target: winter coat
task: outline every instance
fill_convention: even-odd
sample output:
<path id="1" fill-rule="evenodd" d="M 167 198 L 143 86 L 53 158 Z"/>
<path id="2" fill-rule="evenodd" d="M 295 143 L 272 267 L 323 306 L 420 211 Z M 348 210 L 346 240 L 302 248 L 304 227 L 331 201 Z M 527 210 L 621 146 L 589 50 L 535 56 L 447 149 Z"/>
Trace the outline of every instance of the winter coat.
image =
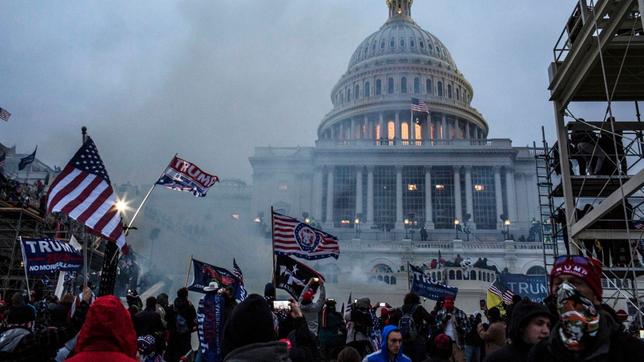
<path id="1" fill-rule="evenodd" d="M 302 304 L 304 294 L 310 289 L 310 285 L 307 285 L 302 292 L 299 298 L 298 302 L 299 302 L 301 311 L 307 322 L 309 330 L 315 335 L 317 336 L 318 332 L 318 320 L 319 314 L 325 302 L 326 298 L 325 286 L 323 284 L 319 286 L 319 295 L 317 301 L 306 304 Z"/>
<path id="2" fill-rule="evenodd" d="M 277 335 L 274 329 L 274 318 L 267 301 L 262 296 L 255 294 L 251 294 L 233 310 L 232 314 L 224 326 L 222 354 L 227 357 L 228 354 L 238 349 L 251 344 L 258 344 L 270 342 L 276 340 Z"/>
<path id="3" fill-rule="evenodd" d="M 398 327 L 390 325 L 384 327 L 382 334 L 380 349 L 379 351 L 370 354 L 365 357 L 362 362 L 411 362 L 412 360 L 407 356 L 402 353 L 402 348 L 395 356 L 393 360 L 390 359 L 387 343 L 387 340 L 390 333 L 394 331 L 398 331 Z"/>
<path id="4" fill-rule="evenodd" d="M 513 315 L 511 320 L 509 320 L 508 331 L 508 336 L 511 342 L 486 357 L 485 362 L 502 362 L 525 361 L 530 350 L 533 346 L 524 342 L 521 330 L 536 316 L 543 316 L 550 317 L 550 312 L 546 306 L 528 301 L 522 301 L 513 306 Z"/>
<path id="5" fill-rule="evenodd" d="M 232 351 L 225 357 L 224 362 L 290 362 L 287 349 L 287 345 L 283 342 L 273 341 L 274 342 L 256 343 L 240 347 Z"/>
<path id="6" fill-rule="evenodd" d="M 502 321 L 495 321 L 489 325 L 488 329 L 484 330 L 482 322 L 477 327 L 477 331 L 482 340 L 485 342 L 485 346 L 486 356 L 496 351 L 504 346 L 506 342 L 506 323 Z"/>
<path id="7" fill-rule="evenodd" d="M 90 308 L 84 324 L 80 331 L 75 349 L 75 355 L 66 361 L 75 362 L 123 362 L 136 361 L 137 350 L 136 335 L 130 316 L 118 298 L 112 295 L 97 298 Z"/>
<path id="8" fill-rule="evenodd" d="M 528 361 L 549 361 L 573 362 L 577 361 L 592 362 L 617 361 L 624 362 L 641 362 L 644 355 L 644 342 L 621 331 L 620 324 L 615 321 L 607 312 L 600 310 L 600 324 L 598 333 L 584 350 L 579 353 L 575 353 L 567 349 L 563 344 L 559 336 L 560 325 L 556 325 L 552 331 L 550 337 L 542 341 L 533 347 L 528 354 Z"/>
<path id="9" fill-rule="evenodd" d="M 39 332 L 35 333 L 23 327 L 10 327 L 4 330 L 0 334 L 0 361 L 8 360 L 12 361 L 33 362 L 47 361 L 52 359 L 56 356 L 56 352 L 78 333 L 82 326 L 89 306 L 85 301 L 79 304 L 68 326 L 53 328 L 47 328 Z"/>

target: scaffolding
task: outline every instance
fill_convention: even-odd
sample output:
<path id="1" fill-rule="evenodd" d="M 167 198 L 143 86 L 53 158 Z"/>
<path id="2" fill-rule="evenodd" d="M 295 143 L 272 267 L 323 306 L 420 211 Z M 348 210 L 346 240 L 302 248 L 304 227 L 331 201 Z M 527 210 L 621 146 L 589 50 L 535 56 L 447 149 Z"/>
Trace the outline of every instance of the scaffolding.
<path id="1" fill-rule="evenodd" d="M 543 146 L 537 153 L 537 168 L 540 162 L 547 165 L 539 182 L 540 198 L 548 193 L 548 202 L 540 202 L 543 217 L 550 212 L 551 238 L 563 238 L 568 254 L 584 253 L 598 257 L 604 265 L 605 300 L 624 300 L 635 309 L 640 326 L 642 317 L 642 295 L 638 286 L 644 272 L 636 250 L 644 232 L 644 168 L 641 164 L 644 126 L 640 119 L 638 100 L 644 100 L 644 34 L 641 14 L 644 1 L 630 0 L 578 0 L 553 50 L 554 59 L 549 68 L 551 100 L 554 106 L 557 140 L 553 146 L 549 146 L 544 137 Z M 587 121 L 575 115 L 569 106 L 576 102 L 596 102 L 605 106 L 605 112 L 596 116 L 597 120 Z M 635 119 L 617 120 L 613 111 L 617 101 L 634 106 Z"/>

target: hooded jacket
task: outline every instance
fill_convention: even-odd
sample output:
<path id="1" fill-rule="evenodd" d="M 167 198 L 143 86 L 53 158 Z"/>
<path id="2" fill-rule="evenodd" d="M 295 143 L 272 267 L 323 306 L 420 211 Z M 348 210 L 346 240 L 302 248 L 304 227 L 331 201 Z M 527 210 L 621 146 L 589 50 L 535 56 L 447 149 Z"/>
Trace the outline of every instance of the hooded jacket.
<path id="1" fill-rule="evenodd" d="M 223 357 L 237 349 L 251 344 L 271 342 L 277 340 L 273 316 L 267 301 L 262 296 L 255 294 L 251 294 L 234 309 L 224 328 L 223 345 Z"/>
<path id="2" fill-rule="evenodd" d="M 372 353 L 366 356 L 363 360 L 363 362 L 411 362 L 410 358 L 402 353 L 402 349 L 395 355 L 393 359 L 390 359 L 387 343 L 388 337 L 390 333 L 396 331 L 400 331 L 397 326 L 389 325 L 384 328 L 382 334 L 380 349 L 379 351 Z"/>
<path id="3" fill-rule="evenodd" d="M 526 361 L 529 352 L 533 345 L 524 342 L 521 329 L 528 325 L 532 318 L 539 316 L 544 316 L 551 317 L 550 313 L 548 309 L 545 305 L 522 300 L 513 307 L 513 311 L 512 318 L 509 322 L 508 333 L 511 342 L 488 356 L 485 361 L 488 362 L 501 362 Z"/>
<path id="4" fill-rule="evenodd" d="M 80 331 L 75 349 L 76 354 L 66 361 L 75 362 L 117 362 L 136 361 L 137 348 L 136 343 L 136 334 L 129 314 L 119 299 L 111 295 L 97 298 L 90 308 L 84 323 Z"/>
<path id="5" fill-rule="evenodd" d="M 536 345 L 529 351 L 527 361 L 559 361 L 564 362 L 585 361 L 589 362 L 618 361 L 630 362 L 641 361 L 644 354 L 644 342 L 622 332 L 619 324 L 611 316 L 608 312 L 600 309 L 600 324 L 598 333 L 584 350 L 578 353 L 574 353 L 565 347 L 559 336 L 560 325 L 556 325 L 551 332 L 550 337 L 542 341 Z"/>
<path id="6" fill-rule="evenodd" d="M 286 344 L 282 342 L 274 341 L 273 342 L 259 343 L 252 344 L 239 348 L 228 354 L 224 360 L 224 362 L 290 362 Z"/>

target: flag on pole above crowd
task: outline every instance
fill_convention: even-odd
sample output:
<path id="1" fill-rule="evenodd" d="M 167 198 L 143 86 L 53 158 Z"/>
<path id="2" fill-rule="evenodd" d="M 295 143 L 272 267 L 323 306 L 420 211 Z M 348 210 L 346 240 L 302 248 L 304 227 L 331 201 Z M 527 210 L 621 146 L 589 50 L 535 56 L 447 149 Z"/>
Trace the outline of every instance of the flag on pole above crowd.
<path id="1" fill-rule="evenodd" d="M 502 284 L 500 280 L 496 279 L 489 287 L 487 291 L 486 299 L 488 308 L 490 308 L 501 305 L 503 303 L 509 304 L 512 302 L 513 292 L 504 285 Z"/>
<path id="2" fill-rule="evenodd" d="M 91 138 L 87 136 L 86 140 L 62 171 L 53 181 L 48 191 L 47 198 L 47 209 L 48 213 L 60 212 L 66 214 L 71 218 L 83 224 L 94 234 L 114 242 L 121 248 L 125 245 L 125 239 L 121 216 L 116 207 L 117 199 L 110 182 L 109 176 L 95 144 Z"/>
<path id="3" fill-rule="evenodd" d="M 34 162 L 37 150 L 37 145 L 35 149 L 32 154 L 30 154 L 25 157 L 21 158 L 19 164 L 18 169 L 21 170 L 22 170 L 27 166 L 33 163 Z"/>
<path id="4" fill-rule="evenodd" d="M 213 265 L 194 259 L 192 259 L 193 280 L 191 284 L 187 287 L 189 290 L 201 293 L 205 293 L 204 288 L 208 286 L 211 281 L 214 281 L 218 283 L 220 287 L 232 287 L 234 291 L 234 298 L 239 301 L 243 300 L 242 295 L 246 292 L 240 279 L 232 272 L 224 268 Z"/>
<path id="5" fill-rule="evenodd" d="M 8 122 L 9 119 L 11 115 L 7 110 L 1 107 L 0 108 L 0 119 L 1 119 Z"/>
<path id="6" fill-rule="evenodd" d="M 206 173 L 194 164 L 175 156 L 155 184 L 174 190 L 191 192 L 197 197 L 204 197 L 210 187 L 220 180 L 217 176 Z"/>
<path id="7" fill-rule="evenodd" d="M 297 299 L 301 294 L 305 287 L 312 278 L 318 278 L 324 281 L 324 277 L 318 272 L 306 265 L 290 257 L 282 255 L 278 255 L 275 260 L 274 271 L 274 277 L 275 287 L 285 290 L 292 296 Z"/>
<path id="8" fill-rule="evenodd" d="M 242 301 L 246 298 L 248 294 L 245 288 L 243 274 L 241 269 L 236 262 L 235 257 L 233 260 L 233 273 L 238 280 L 239 282 L 238 292 L 236 298 L 237 299 L 241 301 Z"/>
<path id="9" fill-rule="evenodd" d="M 426 103 L 423 101 L 417 98 L 411 98 L 412 103 L 411 104 L 411 110 L 415 112 L 428 113 L 429 113 L 429 109 Z"/>
<path id="10" fill-rule="evenodd" d="M 410 273 L 411 282 L 410 291 L 414 293 L 432 300 L 442 300 L 449 296 L 455 298 L 458 292 L 458 288 L 445 285 L 433 280 L 420 268 L 411 264 L 408 264 Z"/>
<path id="11" fill-rule="evenodd" d="M 331 257 L 338 258 L 340 250 L 337 237 L 315 228 L 294 218 L 277 213 L 273 211 L 272 216 L 274 253 L 280 255 L 292 255 L 309 260 Z"/>

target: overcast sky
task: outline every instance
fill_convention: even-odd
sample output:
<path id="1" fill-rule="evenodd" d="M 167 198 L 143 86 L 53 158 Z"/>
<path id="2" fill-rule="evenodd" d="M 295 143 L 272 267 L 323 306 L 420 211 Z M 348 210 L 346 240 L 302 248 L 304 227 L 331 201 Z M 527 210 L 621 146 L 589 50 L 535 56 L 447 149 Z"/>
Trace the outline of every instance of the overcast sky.
<path id="1" fill-rule="evenodd" d="M 9 146 L 16 144 L 19 152 L 28 153 L 38 144 L 38 157 L 51 165 L 64 165 L 80 145 L 80 126 L 87 125 L 114 182 L 152 183 L 175 152 L 223 178 L 239 178 L 250 181 L 251 170 L 248 160 L 256 146 L 313 146 L 318 125 L 324 114 L 331 110 L 330 90 L 343 74 L 356 47 L 387 20 L 385 0 L 308 0 L 162 1 L 158 0 L 66 1 L 0 0 L 0 106 L 13 113 L 9 123 L 0 122 L 0 142 Z M 552 48 L 573 8 L 574 0 L 519 1 L 515 0 L 415 0 L 412 10 L 413 19 L 423 28 L 433 33 L 448 47 L 459 68 L 475 89 L 473 104 L 489 122 L 491 138 L 512 138 L 514 146 L 524 146 L 539 138 L 541 124 L 553 135 L 552 105 L 548 100 L 547 67 L 552 58 Z"/>

